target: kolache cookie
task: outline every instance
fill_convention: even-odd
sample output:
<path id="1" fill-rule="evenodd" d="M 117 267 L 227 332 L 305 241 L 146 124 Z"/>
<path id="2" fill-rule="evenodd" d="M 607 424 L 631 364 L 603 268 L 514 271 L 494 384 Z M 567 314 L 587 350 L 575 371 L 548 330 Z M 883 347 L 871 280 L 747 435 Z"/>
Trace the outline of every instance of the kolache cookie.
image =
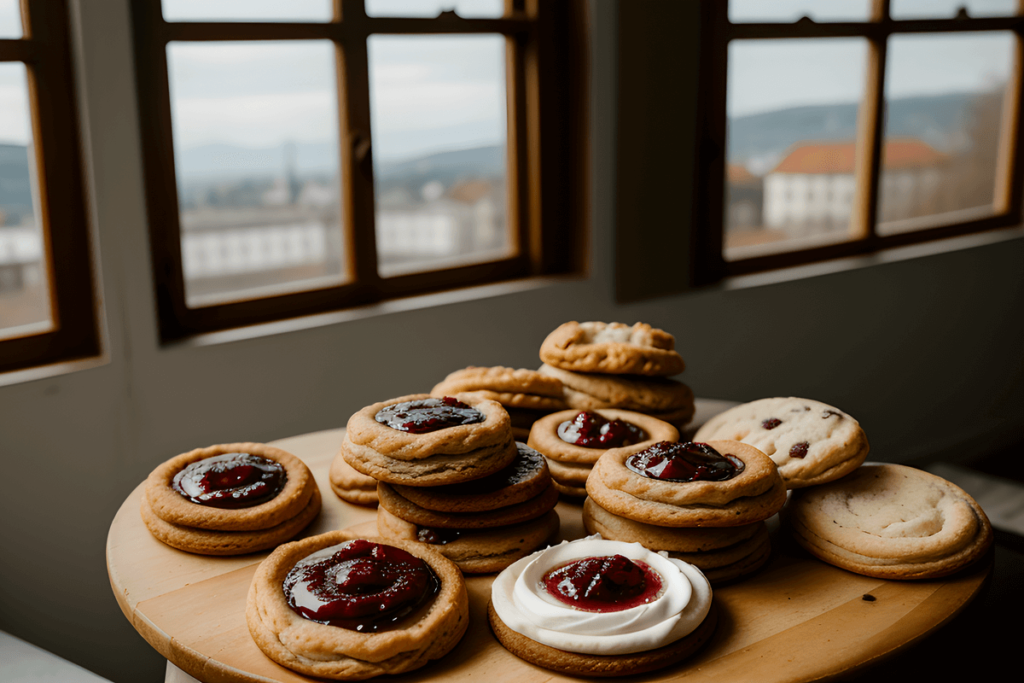
<path id="1" fill-rule="evenodd" d="M 433 487 L 415 487 L 378 482 L 379 506 L 377 520 L 378 531 L 383 538 L 413 541 L 428 544 L 453 561 L 466 573 L 487 573 L 499 571 L 548 542 L 559 530 L 559 518 L 554 508 L 558 500 L 558 491 L 554 488 L 544 457 L 523 444 L 517 444 L 517 457 L 508 467 L 485 478 L 452 485 Z"/>
<path id="2" fill-rule="evenodd" d="M 492 585 L 488 617 L 493 632 L 503 646 L 517 656 L 536 665 L 574 676 L 616 676 L 643 673 L 678 663 L 696 652 L 713 634 L 716 624 L 711 587 L 701 571 L 691 565 L 653 552 L 635 543 L 623 543 L 590 537 L 548 548 L 521 559 L 499 574 Z"/>
<path id="3" fill-rule="evenodd" d="M 980 558 L 993 544 L 993 531 L 987 517 L 975 500 L 956 485 L 932 474 L 906 466 L 886 464 L 863 466 L 840 480 L 824 485 L 795 491 L 782 517 L 798 543 L 818 559 L 855 573 L 882 579 L 925 579 L 943 577 L 958 571 Z"/>
<path id="4" fill-rule="evenodd" d="M 694 440 L 724 439 L 737 440 L 752 445 L 767 454 L 776 464 L 788 488 L 794 489 L 823 484 L 846 476 L 864 462 L 870 449 L 865 433 L 855 419 L 832 406 L 813 400 L 791 397 L 762 399 L 734 407 L 712 418 L 697 431 Z"/>
<path id="5" fill-rule="evenodd" d="M 551 412 L 567 408 L 561 383 L 558 379 L 533 370 L 502 367 L 481 367 L 471 366 L 451 373 L 431 390 L 431 396 L 438 397 L 465 392 L 475 392 L 504 406 L 509 414 L 514 438 L 521 441 L 527 441 L 530 427 L 537 419 Z"/>
<path id="6" fill-rule="evenodd" d="M 674 336 L 644 323 L 637 323 L 631 326 L 620 323 L 588 322 L 581 323 L 573 321 L 562 324 L 547 336 L 540 349 L 541 360 L 550 366 L 574 372 L 660 376 L 674 375 L 683 371 L 685 367 L 682 357 L 674 350 Z"/>
<path id="7" fill-rule="evenodd" d="M 144 523 L 155 537 L 168 545 L 184 551 L 208 555 L 234 555 L 254 552 L 276 546 L 294 537 L 318 515 L 321 505 L 319 489 L 305 464 L 293 455 L 275 447 L 256 443 L 232 443 L 197 449 L 177 456 L 158 466 L 147 478 L 140 511 Z"/>
<path id="8" fill-rule="evenodd" d="M 365 506 L 376 506 L 378 502 L 377 491 L 377 480 L 356 470 L 344 460 L 343 456 L 339 452 L 332 462 L 329 472 L 329 479 L 332 490 L 340 499 L 353 504 Z"/>
<path id="9" fill-rule="evenodd" d="M 674 441 L 678 439 L 678 431 L 672 425 L 643 414 L 630 411 L 606 409 L 588 411 L 568 410 L 548 415 L 535 423 L 530 433 L 529 445 L 547 458 L 552 477 L 558 490 L 569 497 L 582 498 L 586 496 L 586 481 L 595 462 L 608 450 L 635 449 L 661 441 Z"/>
<path id="10" fill-rule="evenodd" d="M 692 390 L 683 383 L 663 377 L 645 377 L 572 372 L 544 364 L 538 369 L 541 374 L 557 379 L 562 383 L 566 401 L 570 408 L 589 409 L 616 408 L 649 414 L 653 416 L 669 415 L 674 418 L 668 422 L 689 421 L 694 411 L 694 396 Z"/>
<path id="11" fill-rule="evenodd" d="M 397 674 L 413 670 L 448 653 L 459 641 L 468 627 L 469 611 L 468 597 L 462 574 L 454 564 L 426 545 L 405 541 L 362 538 L 348 531 L 335 531 L 280 546 L 258 566 L 247 596 L 246 621 L 253 640 L 264 654 L 282 666 L 305 675 L 342 680 L 361 680 L 384 674 Z"/>
<path id="12" fill-rule="evenodd" d="M 435 398 L 425 394 L 410 395 L 370 405 L 354 414 L 349 420 L 341 449 L 342 458 L 356 470 L 379 481 L 414 486 L 438 486 L 484 477 L 505 468 L 516 456 L 516 446 L 512 436 L 508 412 L 498 403 L 471 392 L 452 397 Z"/>

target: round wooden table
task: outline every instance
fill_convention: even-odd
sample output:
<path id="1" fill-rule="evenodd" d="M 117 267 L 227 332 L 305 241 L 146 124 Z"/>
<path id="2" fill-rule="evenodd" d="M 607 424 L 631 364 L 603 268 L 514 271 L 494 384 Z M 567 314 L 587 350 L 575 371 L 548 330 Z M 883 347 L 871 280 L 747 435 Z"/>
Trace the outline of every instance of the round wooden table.
<path id="1" fill-rule="evenodd" d="M 713 639 L 692 658 L 675 667 L 643 676 L 646 681 L 809 681 L 834 677 L 876 662 L 921 639 L 960 612 L 979 591 L 991 568 L 991 557 L 957 575 L 938 580 L 910 582 L 883 581 L 853 574 L 813 559 L 777 531 L 773 530 L 773 556 L 766 567 L 749 579 L 714 591 L 720 621 Z M 109 578 L 120 608 L 139 633 L 170 662 L 168 680 L 177 676 L 175 667 L 203 682 L 276 681 L 315 681 L 284 668 L 264 656 L 250 637 L 244 618 L 246 595 L 256 567 L 269 553 L 223 558 L 192 555 L 166 546 L 150 535 L 140 518 L 141 484 L 122 505 L 109 530 L 106 553 Z M 471 627 L 454 651 L 421 669 L 395 678 L 408 681 L 451 679 L 525 683 L 571 679 L 523 662 L 500 646 L 487 626 L 486 607 L 493 575 L 467 577 L 471 609 Z M 272 442 L 306 461 L 324 494 L 323 511 L 304 536 L 359 525 L 373 532 L 376 511 L 342 502 L 331 493 L 327 472 L 345 433 L 340 428 Z M 579 504 L 559 502 L 563 539 L 584 536 Z"/>

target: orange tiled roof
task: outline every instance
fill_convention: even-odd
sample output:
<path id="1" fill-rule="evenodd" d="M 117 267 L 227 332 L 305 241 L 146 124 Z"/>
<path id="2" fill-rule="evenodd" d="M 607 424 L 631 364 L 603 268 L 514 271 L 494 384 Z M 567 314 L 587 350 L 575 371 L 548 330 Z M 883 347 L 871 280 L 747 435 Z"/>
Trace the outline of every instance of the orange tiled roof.
<path id="1" fill-rule="evenodd" d="M 729 183 L 736 184 L 751 183 L 759 180 L 759 178 L 751 173 L 744 165 L 738 164 L 727 164 L 727 179 Z"/>
<path id="2" fill-rule="evenodd" d="M 773 169 L 772 173 L 818 174 L 852 174 L 854 170 L 855 156 L 855 142 L 843 143 L 798 143 L 780 163 Z M 904 140 L 890 140 L 885 143 L 883 153 L 883 170 L 895 170 L 936 166 L 947 160 L 947 156 L 937 151 L 922 141 L 910 139 Z"/>

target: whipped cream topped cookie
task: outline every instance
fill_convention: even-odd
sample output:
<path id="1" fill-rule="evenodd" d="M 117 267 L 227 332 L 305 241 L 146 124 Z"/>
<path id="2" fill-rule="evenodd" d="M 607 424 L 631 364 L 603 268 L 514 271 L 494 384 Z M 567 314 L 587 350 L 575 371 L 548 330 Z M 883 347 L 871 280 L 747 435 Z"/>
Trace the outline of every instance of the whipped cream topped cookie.
<path id="1" fill-rule="evenodd" d="M 712 590 L 704 575 L 691 565 L 648 550 L 639 544 L 603 540 L 597 535 L 571 542 L 565 542 L 523 558 L 498 575 L 492 586 L 489 618 L 500 643 L 516 655 L 546 668 L 581 675 L 623 675 L 651 670 L 680 661 L 704 643 L 713 631 Z"/>

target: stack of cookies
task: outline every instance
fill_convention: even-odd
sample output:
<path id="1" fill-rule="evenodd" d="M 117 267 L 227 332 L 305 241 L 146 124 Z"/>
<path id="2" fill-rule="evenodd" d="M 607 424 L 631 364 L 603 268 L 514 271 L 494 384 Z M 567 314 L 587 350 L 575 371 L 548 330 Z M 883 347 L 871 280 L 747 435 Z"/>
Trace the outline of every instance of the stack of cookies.
<path id="1" fill-rule="evenodd" d="M 586 497 L 586 482 L 593 466 L 603 454 L 616 449 L 641 449 L 661 441 L 678 441 L 678 431 L 670 424 L 649 416 L 630 411 L 609 409 L 583 411 L 572 409 L 552 414 L 537 421 L 530 432 L 529 445 L 545 456 L 555 486 L 560 493 L 568 497 L 581 499 Z"/>
<path id="2" fill-rule="evenodd" d="M 642 450 L 620 449 L 606 453 L 596 464 L 585 488 L 590 497 L 585 501 L 583 518 L 586 529 L 607 539 L 639 543 L 652 550 L 669 552 L 669 556 L 698 566 L 713 584 L 734 580 L 754 572 L 766 563 L 770 554 L 770 543 L 765 520 L 777 513 L 786 502 L 786 487 L 773 461 L 756 448 L 736 441 L 711 441 L 707 443 L 676 443 L 662 442 Z"/>
<path id="3" fill-rule="evenodd" d="M 500 404 L 477 392 L 437 398 L 424 394 L 401 397 L 369 406 L 350 417 L 340 456 L 355 470 L 376 480 L 379 500 L 378 531 L 385 540 L 412 541 L 428 544 L 468 573 L 496 572 L 545 544 L 558 531 L 559 519 L 554 509 L 558 497 L 543 457 L 513 440 L 509 416 Z"/>
<path id="4" fill-rule="evenodd" d="M 642 322 L 630 326 L 620 323 L 586 322 L 568 322 L 558 327 L 545 339 L 540 350 L 540 357 L 543 362 L 540 372 L 561 382 L 564 388 L 564 397 L 569 407 L 584 410 L 615 408 L 644 413 L 681 428 L 693 418 L 695 397 L 689 387 L 668 377 L 682 372 L 686 365 L 674 348 L 674 336 Z"/>
<path id="5" fill-rule="evenodd" d="M 293 538 L 316 517 L 321 507 L 321 497 L 314 478 L 305 464 L 295 456 L 278 448 L 259 443 L 233 443 L 201 448 L 176 456 L 156 468 L 148 477 L 141 505 L 141 514 L 144 524 L 157 539 L 177 549 L 203 555 L 239 555 L 274 547 Z"/>
<path id="6" fill-rule="evenodd" d="M 431 396 L 440 397 L 465 392 L 475 392 L 501 404 L 509 414 L 514 438 L 525 442 L 528 438 L 532 425 L 543 416 L 568 407 L 563 397 L 562 383 L 556 378 L 544 375 L 534 370 L 503 367 L 477 367 L 471 366 L 450 374 L 431 391 Z"/>

